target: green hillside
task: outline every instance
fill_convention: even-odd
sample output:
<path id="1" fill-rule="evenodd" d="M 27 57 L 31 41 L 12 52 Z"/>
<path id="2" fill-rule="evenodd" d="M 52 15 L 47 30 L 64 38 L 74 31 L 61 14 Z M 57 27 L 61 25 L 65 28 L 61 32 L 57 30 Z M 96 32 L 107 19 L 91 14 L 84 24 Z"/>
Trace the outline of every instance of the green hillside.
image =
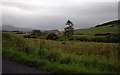
<path id="1" fill-rule="evenodd" d="M 118 50 L 118 43 L 107 43 L 89 42 L 71 41 L 65 41 L 64 40 L 65 44 L 63 44 L 63 41 L 51 40 L 42 39 L 34 38 L 24 38 L 23 36 L 28 34 L 17 34 L 14 32 L 2 32 L 2 57 L 13 61 L 36 69 L 47 73 L 65 73 L 69 74 L 71 73 L 75 74 L 84 73 L 116 73 L 119 71 L 118 62 L 119 62 L 117 58 Z"/>
<path id="2" fill-rule="evenodd" d="M 114 21 L 106 23 L 99 25 L 96 26 L 91 28 L 85 29 L 79 29 L 75 30 L 75 34 L 78 35 L 94 35 L 100 33 L 102 34 L 107 33 L 118 33 L 118 24 L 120 21 L 118 20 L 119 21 Z"/>
<path id="3" fill-rule="evenodd" d="M 39 34 L 34 31 L 34 35 L 29 33 L 28 34 L 15 32 L 2 32 L 2 57 L 13 61 L 19 63 L 36 69 L 46 73 L 60 73 L 60 74 L 64 73 L 71 74 L 69 73 L 77 74 L 82 73 L 86 74 L 91 73 L 102 73 L 100 74 L 107 73 L 112 73 L 117 74 L 118 71 L 120 71 L 119 62 L 120 60 L 116 57 L 118 57 L 118 45 L 120 42 L 120 35 L 116 34 L 117 33 L 118 24 L 116 23 L 109 23 L 101 25 L 91 28 L 87 29 L 83 29 L 75 30 L 76 34 L 80 34 L 78 35 L 73 35 L 73 37 L 69 38 L 65 36 L 61 35 L 60 34 L 58 39 L 50 40 L 45 37 L 49 36 L 47 35 L 36 36 Z M 26 38 L 25 36 L 27 36 L 29 35 L 31 36 Z"/>

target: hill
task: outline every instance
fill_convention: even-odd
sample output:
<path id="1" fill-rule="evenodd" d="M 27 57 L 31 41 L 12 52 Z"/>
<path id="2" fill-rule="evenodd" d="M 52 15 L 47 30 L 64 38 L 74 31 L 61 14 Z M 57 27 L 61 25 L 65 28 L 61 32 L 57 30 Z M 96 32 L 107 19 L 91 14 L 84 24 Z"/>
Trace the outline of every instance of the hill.
<path id="1" fill-rule="evenodd" d="M 20 28 L 9 25 L 3 25 L 2 28 L 3 31 L 25 31 L 26 32 L 34 30 L 35 29 L 25 28 Z"/>
<path id="2" fill-rule="evenodd" d="M 94 26 L 97 27 L 106 26 L 111 25 L 111 27 L 112 27 L 117 24 L 117 26 L 120 22 L 120 20 L 116 20 L 114 21 L 108 22 L 100 25 Z"/>
<path id="3" fill-rule="evenodd" d="M 105 33 L 118 33 L 118 25 L 120 21 L 120 20 L 115 20 L 117 21 L 113 21 L 99 25 L 97 25 L 94 27 L 86 29 L 79 29 L 75 30 L 75 34 L 78 35 L 94 35 L 100 33 L 104 34 Z"/>

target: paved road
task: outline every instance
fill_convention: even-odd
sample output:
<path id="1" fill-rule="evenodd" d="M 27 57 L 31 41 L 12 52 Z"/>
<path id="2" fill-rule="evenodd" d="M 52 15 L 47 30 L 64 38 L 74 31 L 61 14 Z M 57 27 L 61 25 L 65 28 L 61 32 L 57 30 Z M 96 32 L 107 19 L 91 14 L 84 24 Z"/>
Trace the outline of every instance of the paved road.
<path id="1" fill-rule="evenodd" d="M 41 73 L 42 75 L 43 72 L 37 70 L 32 68 L 28 67 L 25 66 L 12 61 L 5 59 L 3 59 L 2 62 L 2 72 L 5 73 Z"/>

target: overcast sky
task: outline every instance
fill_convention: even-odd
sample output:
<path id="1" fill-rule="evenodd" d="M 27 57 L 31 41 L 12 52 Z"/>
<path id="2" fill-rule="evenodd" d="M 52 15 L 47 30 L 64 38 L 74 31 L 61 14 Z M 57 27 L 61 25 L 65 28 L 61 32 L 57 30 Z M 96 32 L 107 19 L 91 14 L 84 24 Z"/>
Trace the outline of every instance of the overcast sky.
<path id="1" fill-rule="evenodd" d="M 79 29 L 83 28 L 87 28 L 92 27 L 98 24 L 99 24 L 113 20 L 119 19 L 118 18 L 118 1 L 120 0 L 18 0 L 2 0 L 2 25 L 12 25 L 16 27 L 28 28 L 32 28 L 44 30 L 58 29 L 60 30 L 64 29 L 66 21 L 69 20 L 70 20 L 73 22 L 74 26 L 74 28 Z M 1 4 L 0 6 L 1 8 Z"/>

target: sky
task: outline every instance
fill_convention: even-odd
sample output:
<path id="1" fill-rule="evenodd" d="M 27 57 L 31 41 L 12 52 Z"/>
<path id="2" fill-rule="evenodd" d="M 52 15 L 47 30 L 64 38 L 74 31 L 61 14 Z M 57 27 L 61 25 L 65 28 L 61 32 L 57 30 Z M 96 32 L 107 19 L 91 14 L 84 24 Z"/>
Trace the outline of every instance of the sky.
<path id="1" fill-rule="evenodd" d="M 2 25 L 11 25 L 16 27 L 27 28 L 31 28 L 43 30 L 51 30 L 56 29 L 63 30 L 65 26 L 65 22 L 66 24 L 67 20 L 69 20 L 74 24 L 74 28 L 77 29 L 88 28 L 93 27 L 96 25 L 100 24 L 114 20 L 117 20 L 118 18 L 118 1 L 120 0 L 3 0 L 1 1 L 2 5 L 0 5 L 1 8 L 2 6 Z"/>

